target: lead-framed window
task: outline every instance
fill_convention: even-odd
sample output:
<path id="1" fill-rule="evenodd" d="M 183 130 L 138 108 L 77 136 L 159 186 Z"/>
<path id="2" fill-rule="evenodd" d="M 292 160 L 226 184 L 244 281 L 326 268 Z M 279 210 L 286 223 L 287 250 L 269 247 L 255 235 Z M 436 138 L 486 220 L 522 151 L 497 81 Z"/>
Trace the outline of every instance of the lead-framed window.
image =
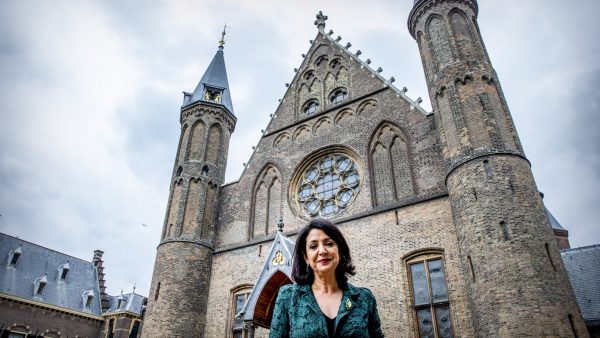
<path id="1" fill-rule="evenodd" d="M 451 320 L 450 307 L 444 267 L 444 261 L 441 253 L 425 253 L 408 259 L 407 262 L 408 272 L 410 283 L 411 301 L 417 326 L 417 337 L 446 338 L 454 338 Z"/>
<path id="2" fill-rule="evenodd" d="M 230 337 L 235 338 L 244 338 L 248 337 L 248 331 L 246 327 L 245 329 L 244 323 L 242 318 L 237 318 L 237 316 L 242 310 L 245 305 L 252 290 L 252 286 L 248 285 L 243 285 L 232 290 L 231 294 L 230 309 L 229 313 L 230 333 Z"/>

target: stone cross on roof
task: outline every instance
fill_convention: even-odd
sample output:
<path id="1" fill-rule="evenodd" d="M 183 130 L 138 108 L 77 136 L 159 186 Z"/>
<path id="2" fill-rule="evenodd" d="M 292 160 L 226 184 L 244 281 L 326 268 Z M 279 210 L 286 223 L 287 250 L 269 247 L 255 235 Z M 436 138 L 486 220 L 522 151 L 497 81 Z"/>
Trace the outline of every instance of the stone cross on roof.
<path id="1" fill-rule="evenodd" d="M 318 11 L 320 12 L 316 15 L 316 19 L 317 19 L 314 24 L 317 25 L 318 30 L 323 33 L 324 33 L 325 26 L 325 22 L 328 18 L 327 16 L 322 13 L 322 11 Z"/>

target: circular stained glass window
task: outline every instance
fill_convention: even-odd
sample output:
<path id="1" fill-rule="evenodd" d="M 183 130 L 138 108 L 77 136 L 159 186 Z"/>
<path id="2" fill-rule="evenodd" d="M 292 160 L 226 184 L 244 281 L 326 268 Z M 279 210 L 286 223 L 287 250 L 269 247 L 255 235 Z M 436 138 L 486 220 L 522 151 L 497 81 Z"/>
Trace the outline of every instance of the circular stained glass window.
<path id="1" fill-rule="evenodd" d="M 356 162 L 346 155 L 342 154 L 329 154 L 311 163 L 307 168 L 302 175 L 301 180 L 297 186 L 296 194 L 298 204 L 303 213 L 310 217 L 314 217 L 319 216 L 327 218 L 332 217 L 347 209 L 357 195 L 360 190 L 360 176 Z"/>

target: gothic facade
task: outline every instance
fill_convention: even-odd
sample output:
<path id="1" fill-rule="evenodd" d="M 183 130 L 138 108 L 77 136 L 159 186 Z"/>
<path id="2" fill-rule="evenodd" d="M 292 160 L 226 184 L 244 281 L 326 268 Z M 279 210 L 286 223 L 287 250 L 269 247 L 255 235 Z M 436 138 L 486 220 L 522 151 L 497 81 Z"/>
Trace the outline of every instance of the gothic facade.
<path id="1" fill-rule="evenodd" d="M 358 273 L 350 282 L 370 288 L 376 297 L 384 331 L 389 337 L 588 336 L 581 316 L 548 217 L 517 134 L 498 79 L 484 45 L 477 21 L 477 0 L 416 0 L 407 23 L 420 51 L 433 111 L 427 112 L 390 81 L 326 33 L 324 14 L 317 15 L 318 33 L 238 181 L 223 184 L 229 139 L 236 125 L 222 45 L 193 93 L 185 93 L 181 114 L 181 136 L 177 152 L 164 226 L 158 247 L 143 337 L 266 337 L 278 287 L 290 282 L 289 265 L 294 235 L 313 217 L 325 217 L 337 223 L 349 242 Z M 286 226 L 277 230 L 281 219 Z"/>

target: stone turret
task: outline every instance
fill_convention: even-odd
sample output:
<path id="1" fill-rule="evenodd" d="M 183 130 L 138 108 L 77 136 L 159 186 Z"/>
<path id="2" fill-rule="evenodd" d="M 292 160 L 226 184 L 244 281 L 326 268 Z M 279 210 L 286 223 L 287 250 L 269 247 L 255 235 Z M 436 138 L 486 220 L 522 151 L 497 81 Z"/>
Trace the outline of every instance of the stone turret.
<path id="1" fill-rule="evenodd" d="M 193 93 L 184 93 L 184 100 L 181 110 L 180 120 L 182 130 L 171 182 L 170 194 L 162 234 L 157 253 L 143 333 L 143 337 L 201 337 L 204 333 L 209 282 L 210 282 L 214 235 L 220 188 L 223 183 L 230 136 L 234 129 L 236 121 L 233 110 L 224 59 L 222 38 L 217 52 Z"/>
<path id="2" fill-rule="evenodd" d="M 459 246 L 475 332 L 482 337 L 498 336 L 507 337 L 535 336 L 586 337 L 587 332 L 576 303 L 546 212 L 516 131 L 496 73 L 487 54 L 477 23 L 478 5 L 476 0 L 416 0 L 407 24 L 419 47 L 437 127 L 443 147 L 443 153 L 449 165 L 446 179 Z"/>

